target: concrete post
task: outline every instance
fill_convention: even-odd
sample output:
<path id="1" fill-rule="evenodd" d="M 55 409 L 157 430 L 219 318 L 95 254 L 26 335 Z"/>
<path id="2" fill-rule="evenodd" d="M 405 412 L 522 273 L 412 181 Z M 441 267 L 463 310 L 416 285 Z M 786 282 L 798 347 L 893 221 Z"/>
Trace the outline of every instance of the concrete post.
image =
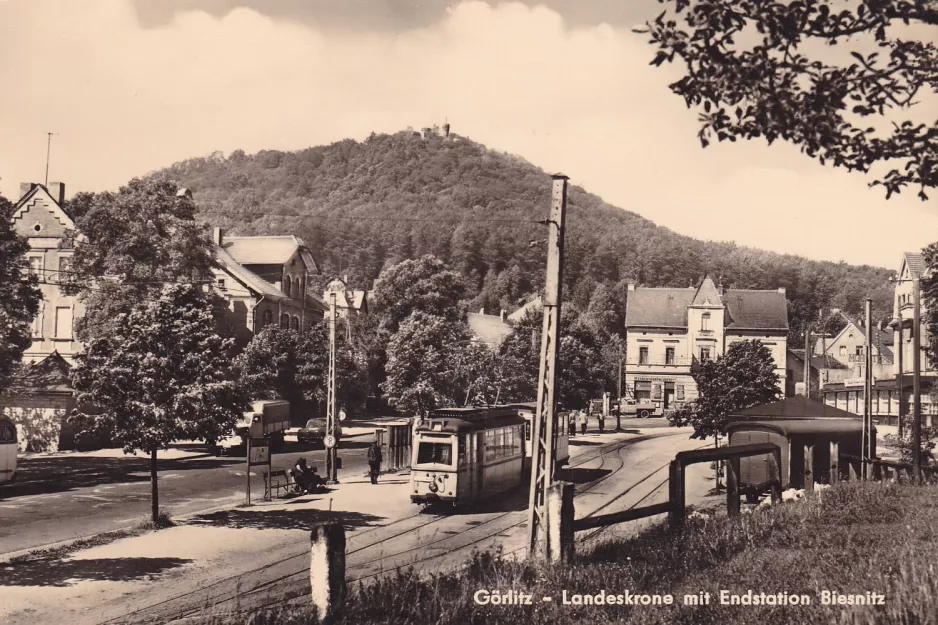
<path id="1" fill-rule="evenodd" d="M 575 553 L 574 546 L 574 521 L 575 517 L 574 502 L 575 485 L 567 482 L 554 482 L 549 487 L 547 501 L 548 527 L 548 556 L 550 562 L 571 562 Z"/>
<path id="2" fill-rule="evenodd" d="M 768 476 L 772 483 L 770 487 L 771 499 L 773 504 L 778 503 L 781 499 L 782 478 L 781 455 L 780 449 L 776 449 L 769 457 Z"/>
<path id="3" fill-rule="evenodd" d="M 840 482 L 839 441 L 830 441 L 830 474 L 829 483 L 832 485 L 836 484 Z"/>
<path id="4" fill-rule="evenodd" d="M 344 527 L 336 522 L 316 526 L 311 533 L 311 545 L 310 578 L 312 603 L 318 611 L 320 621 L 326 623 L 330 621 L 341 607 L 346 595 L 345 570 L 345 548 L 346 544 Z"/>
<path id="5" fill-rule="evenodd" d="M 856 469 L 857 464 L 853 461 L 848 461 L 849 481 L 856 481 L 858 478 L 858 472 Z"/>
<path id="6" fill-rule="evenodd" d="M 813 456 L 814 448 L 814 444 L 804 444 L 804 488 L 805 492 L 812 492 L 814 489 L 814 460 Z"/>

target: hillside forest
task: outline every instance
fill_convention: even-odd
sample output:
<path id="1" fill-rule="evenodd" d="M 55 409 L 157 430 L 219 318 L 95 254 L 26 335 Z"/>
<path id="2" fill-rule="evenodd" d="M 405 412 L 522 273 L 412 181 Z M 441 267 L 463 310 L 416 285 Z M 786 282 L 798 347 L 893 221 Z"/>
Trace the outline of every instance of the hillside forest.
<path id="1" fill-rule="evenodd" d="M 407 259 L 432 254 L 464 277 L 465 291 L 463 311 L 511 312 L 534 296 L 543 285 L 546 229 L 543 223 L 550 205 L 551 175 L 516 156 L 495 152 L 467 138 L 434 130 L 430 133 L 373 134 L 363 142 L 348 140 L 295 152 L 263 151 L 250 156 L 240 150 L 181 161 L 153 175 L 167 175 L 193 192 L 201 220 L 240 235 L 293 233 L 305 240 L 321 266 L 323 284 L 335 276 L 346 276 L 352 288 L 370 289 L 383 269 Z M 695 287 L 707 273 L 728 288 L 769 289 L 785 288 L 789 302 L 790 346 L 802 347 L 805 324 L 816 320 L 823 310 L 835 307 L 859 317 L 866 297 L 872 297 L 875 321 L 892 314 L 891 269 L 812 260 L 721 242 L 697 240 L 658 226 L 634 212 L 610 205 L 580 187 L 570 186 L 565 247 L 564 297 L 582 312 L 611 299 L 619 315 L 623 312 L 628 281 L 646 286 Z"/>

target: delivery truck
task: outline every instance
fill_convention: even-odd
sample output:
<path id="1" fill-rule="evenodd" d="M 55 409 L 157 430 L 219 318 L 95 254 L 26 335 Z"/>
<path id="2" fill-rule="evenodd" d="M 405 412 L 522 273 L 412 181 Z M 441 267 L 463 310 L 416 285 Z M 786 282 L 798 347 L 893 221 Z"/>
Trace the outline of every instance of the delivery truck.
<path id="1" fill-rule="evenodd" d="M 222 455 L 237 449 L 246 448 L 247 438 L 270 438 L 272 450 L 282 449 L 284 441 L 283 437 L 286 430 L 290 428 L 290 403 L 283 400 L 260 400 L 250 403 L 250 409 L 244 412 L 242 418 L 235 426 L 231 435 L 218 442 L 215 448 L 216 455 Z"/>

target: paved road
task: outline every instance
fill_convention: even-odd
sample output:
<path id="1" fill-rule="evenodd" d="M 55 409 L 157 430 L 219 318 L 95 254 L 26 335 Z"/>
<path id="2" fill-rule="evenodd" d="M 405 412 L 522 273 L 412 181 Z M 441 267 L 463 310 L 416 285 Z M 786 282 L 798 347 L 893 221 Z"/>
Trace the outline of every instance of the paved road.
<path id="1" fill-rule="evenodd" d="M 134 457 L 103 458 L 78 455 L 31 457 L 20 462 L 17 482 L 0 488 L 0 555 L 127 527 L 149 518 L 150 507 L 149 459 Z M 159 484 L 160 506 L 174 515 L 190 514 L 243 501 L 245 492 L 245 456 L 218 458 L 207 454 L 187 458 L 159 460 Z M 372 436 L 362 435 L 341 440 L 339 453 L 344 465 L 338 476 L 364 473 L 367 465 L 365 453 Z M 288 445 L 287 451 L 273 456 L 273 469 L 292 467 L 300 456 L 304 456 L 324 473 L 324 451 L 305 446 Z M 258 473 L 261 467 L 253 467 L 252 492 L 255 498 L 263 495 L 263 482 Z"/>

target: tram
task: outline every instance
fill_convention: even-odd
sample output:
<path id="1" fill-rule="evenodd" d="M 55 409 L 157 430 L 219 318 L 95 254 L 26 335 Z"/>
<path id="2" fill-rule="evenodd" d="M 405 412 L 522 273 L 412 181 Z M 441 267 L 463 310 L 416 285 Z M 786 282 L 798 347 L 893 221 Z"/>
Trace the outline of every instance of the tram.
<path id="1" fill-rule="evenodd" d="M 411 501 L 418 504 L 449 503 L 454 505 L 474 502 L 511 490 L 521 485 L 523 480 L 525 448 L 524 441 L 525 420 L 517 408 L 497 406 L 450 408 L 433 411 L 428 418 L 418 419 L 414 426 L 412 450 L 411 483 Z"/>
<path id="2" fill-rule="evenodd" d="M 6 417 L 0 416 L 0 483 L 9 482 L 14 480 L 16 472 L 18 447 L 17 442 L 17 431 L 13 422 Z"/>
<path id="3" fill-rule="evenodd" d="M 525 420 L 525 456 L 524 463 L 525 471 L 530 471 L 534 451 L 532 441 L 533 422 L 537 409 L 536 402 L 505 405 L 505 407 L 516 409 Z M 564 466 L 569 462 L 569 437 L 566 418 L 558 411 L 557 424 L 554 429 L 554 445 L 557 469 Z"/>

